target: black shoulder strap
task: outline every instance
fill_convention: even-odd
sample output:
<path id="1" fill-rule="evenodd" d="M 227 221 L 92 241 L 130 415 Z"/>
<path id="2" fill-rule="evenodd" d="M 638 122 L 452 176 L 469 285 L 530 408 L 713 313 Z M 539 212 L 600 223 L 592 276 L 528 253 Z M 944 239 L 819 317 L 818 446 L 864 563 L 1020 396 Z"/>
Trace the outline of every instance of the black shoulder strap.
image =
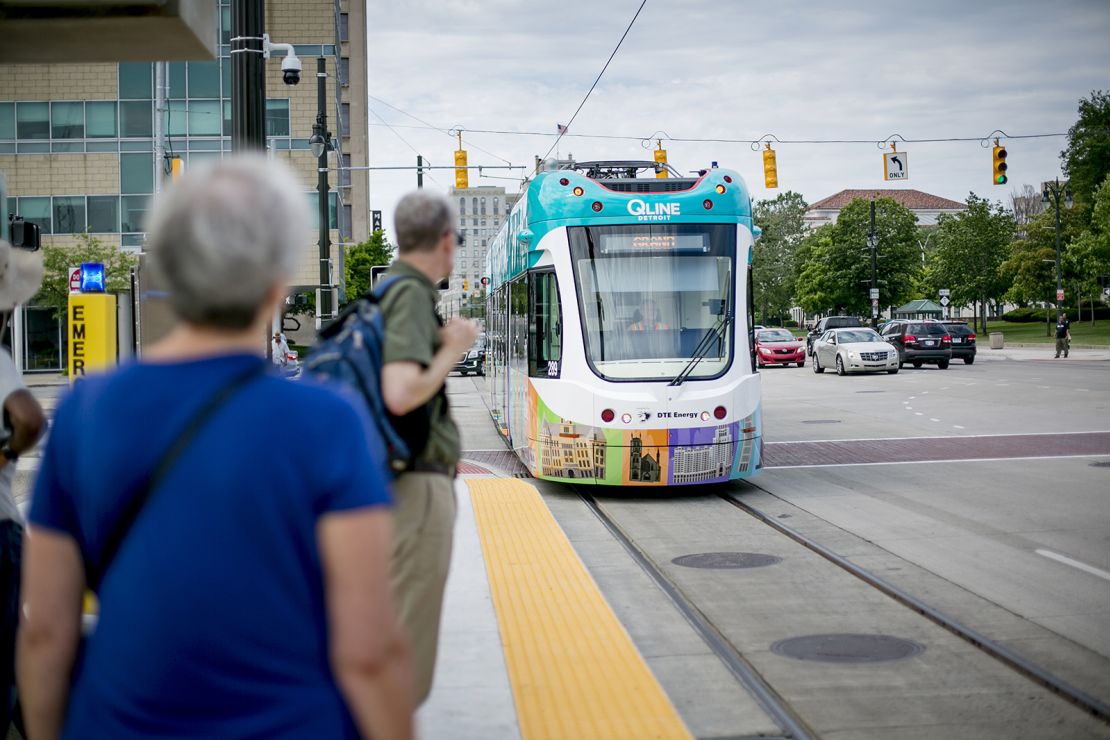
<path id="1" fill-rule="evenodd" d="M 216 392 L 193 416 L 185 427 L 152 468 L 152 472 L 130 499 L 121 515 L 114 523 L 101 551 L 95 572 L 86 560 L 86 579 L 89 586 L 98 586 L 118 552 L 128 533 L 154 492 L 181 455 L 215 412 L 243 387 L 266 371 L 265 365 L 252 363 L 251 369 L 236 375 Z"/>

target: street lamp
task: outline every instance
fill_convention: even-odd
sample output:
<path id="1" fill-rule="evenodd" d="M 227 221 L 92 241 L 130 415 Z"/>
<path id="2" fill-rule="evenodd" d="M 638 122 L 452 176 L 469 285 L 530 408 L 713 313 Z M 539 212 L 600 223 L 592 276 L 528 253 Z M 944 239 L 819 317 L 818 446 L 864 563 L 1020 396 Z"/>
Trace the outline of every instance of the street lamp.
<path id="1" fill-rule="evenodd" d="M 317 115 L 309 142 L 311 153 L 318 159 L 319 222 L 320 300 L 317 310 L 319 324 L 332 316 L 332 281 L 331 270 L 328 166 L 327 153 L 335 147 L 331 133 L 327 130 L 326 61 L 324 57 L 319 57 L 317 61 L 318 100 Z"/>
<path id="2" fill-rule="evenodd" d="M 1044 183 L 1042 194 L 1042 204 L 1047 207 L 1051 201 L 1055 206 L 1055 264 L 1056 286 L 1056 300 L 1055 304 L 1057 325 L 1060 321 L 1062 287 L 1061 270 L 1060 231 L 1060 207 L 1061 195 L 1063 195 L 1065 207 L 1070 210 L 1073 205 L 1072 193 L 1066 182 L 1062 187 L 1057 177 L 1054 182 Z"/>

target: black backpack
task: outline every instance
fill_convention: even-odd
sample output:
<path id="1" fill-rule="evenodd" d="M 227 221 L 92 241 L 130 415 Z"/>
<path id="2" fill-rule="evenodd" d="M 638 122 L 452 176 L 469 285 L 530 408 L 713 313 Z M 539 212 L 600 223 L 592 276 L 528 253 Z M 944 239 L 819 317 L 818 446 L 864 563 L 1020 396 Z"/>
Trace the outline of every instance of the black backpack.
<path id="1" fill-rule="evenodd" d="M 335 319 L 320 330 L 316 343 L 305 363 L 304 376 L 328 382 L 336 382 L 352 390 L 365 401 L 369 415 L 385 445 L 389 468 L 395 475 L 410 468 L 414 456 L 424 448 L 430 428 L 431 402 L 401 417 L 393 416 L 385 406 L 381 385 L 385 323 L 380 303 L 389 289 L 408 276 L 392 275 L 381 279 L 371 291 L 346 307 Z"/>

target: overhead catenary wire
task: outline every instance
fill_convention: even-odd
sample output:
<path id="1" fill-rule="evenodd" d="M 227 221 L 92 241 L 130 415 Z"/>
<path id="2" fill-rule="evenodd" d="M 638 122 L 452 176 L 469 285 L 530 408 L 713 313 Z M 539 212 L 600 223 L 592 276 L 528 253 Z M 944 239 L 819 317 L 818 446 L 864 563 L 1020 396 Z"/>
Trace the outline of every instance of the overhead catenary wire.
<path id="1" fill-rule="evenodd" d="M 425 161 L 429 166 L 431 163 L 422 153 L 417 150 L 387 122 L 378 114 L 372 109 L 368 108 L 369 112 L 377 118 L 399 139 L 411 150 Z M 442 185 L 429 171 L 428 175 L 431 180 L 441 187 Z M 430 168 L 421 168 L 425 170 Z"/>
<path id="2" fill-rule="evenodd" d="M 438 127 L 411 113 L 385 100 L 372 95 L 367 95 L 369 99 L 382 104 L 397 112 L 422 124 L 426 127 L 433 130 L 439 131 L 452 138 L 463 129 Z M 497 154 L 487 150 L 469 141 L 464 142 L 473 148 L 508 164 L 512 164 L 512 162 Z M 383 120 L 381 116 L 375 113 L 379 120 Z"/>
<path id="3" fill-rule="evenodd" d="M 568 122 L 565 126 L 560 127 L 555 140 L 541 159 L 546 159 L 558 145 L 586 103 L 610 64 L 615 57 L 646 4 L 647 0 L 642 0 L 639 7 L 604 65 Z"/>

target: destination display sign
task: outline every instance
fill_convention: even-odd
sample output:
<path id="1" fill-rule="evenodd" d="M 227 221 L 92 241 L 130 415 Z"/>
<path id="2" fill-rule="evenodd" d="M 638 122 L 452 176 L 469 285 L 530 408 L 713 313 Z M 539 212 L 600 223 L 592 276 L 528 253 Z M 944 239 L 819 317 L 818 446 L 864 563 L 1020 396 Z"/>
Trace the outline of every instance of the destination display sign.
<path id="1" fill-rule="evenodd" d="M 681 234 L 604 234 L 601 238 L 601 253 L 655 252 L 692 251 L 703 253 L 709 251 L 708 235 L 703 233 Z"/>

